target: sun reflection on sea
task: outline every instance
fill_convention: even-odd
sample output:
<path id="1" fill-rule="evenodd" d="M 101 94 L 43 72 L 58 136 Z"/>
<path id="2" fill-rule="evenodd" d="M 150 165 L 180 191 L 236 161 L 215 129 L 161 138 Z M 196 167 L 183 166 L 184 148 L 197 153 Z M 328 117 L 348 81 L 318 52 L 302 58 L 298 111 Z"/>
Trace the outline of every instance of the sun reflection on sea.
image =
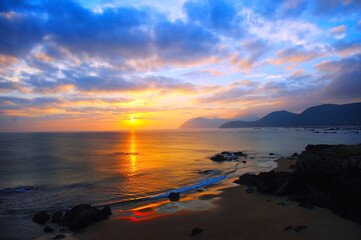
<path id="1" fill-rule="evenodd" d="M 129 131 L 129 142 L 130 164 L 131 174 L 133 175 L 136 173 L 137 169 L 137 148 L 136 133 L 135 131 L 131 131 L 130 133 Z"/>

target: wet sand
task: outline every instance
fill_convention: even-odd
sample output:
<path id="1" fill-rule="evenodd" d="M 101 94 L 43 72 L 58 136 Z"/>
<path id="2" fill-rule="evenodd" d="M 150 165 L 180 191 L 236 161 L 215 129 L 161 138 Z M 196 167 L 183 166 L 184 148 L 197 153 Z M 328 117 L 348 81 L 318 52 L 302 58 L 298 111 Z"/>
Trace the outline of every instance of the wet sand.
<path id="1" fill-rule="evenodd" d="M 181 210 L 174 213 L 160 214 L 154 214 L 154 206 L 138 212 L 151 216 L 140 220 L 129 218 L 121 218 L 109 220 L 93 225 L 83 231 L 72 236 L 79 239 L 245 239 L 249 240 L 256 239 L 326 239 L 330 240 L 334 239 L 355 240 L 361 239 L 361 225 L 337 216 L 330 211 L 322 208 L 307 209 L 297 206 L 297 202 L 290 202 L 284 197 L 275 197 L 257 193 L 246 194 L 244 186 L 236 185 L 222 189 L 219 193 L 200 195 L 199 200 L 208 200 L 212 203 L 211 207 L 205 210 Z M 297 160 L 284 158 L 278 160 L 279 167 L 275 170 L 289 170 L 288 166 Z M 298 233 L 292 230 L 284 231 L 287 226 L 308 226 Z M 189 235 L 196 226 L 204 230 L 193 238 Z M 176 207 L 178 203 L 171 203 Z"/>

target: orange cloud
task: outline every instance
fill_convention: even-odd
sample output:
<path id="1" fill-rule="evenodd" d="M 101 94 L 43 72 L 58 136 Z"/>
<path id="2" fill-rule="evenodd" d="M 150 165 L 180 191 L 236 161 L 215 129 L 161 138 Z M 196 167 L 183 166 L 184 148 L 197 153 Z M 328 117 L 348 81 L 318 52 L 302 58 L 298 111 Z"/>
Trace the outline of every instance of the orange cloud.
<path id="1" fill-rule="evenodd" d="M 1 53 L 0 58 L 0 66 L 11 65 L 16 63 L 20 61 L 16 58 L 17 57 L 2 55 Z"/>
<path id="2" fill-rule="evenodd" d="M 34 55 L 37 59 L 39 59 L 43 61 L 52 61 L 55 60 L 51 57 L 46 55 L 47 54 L 42 53 L 38 53 Z"/>
<path id="3" fill-rule="evenodd" d="M 309 51 L 306 50 L 302 47 L 297 47 L 295 48 L 287 48 L 280 50 L 276 53 L 276 59 L 272 59 L 268 58 L 267 61 L 272 64 L 275 65 L 281 65 L 287 63 L 295 63 L 306 62 L 316 58 L 322 57 L 325 55 L 317 50 Z"/>

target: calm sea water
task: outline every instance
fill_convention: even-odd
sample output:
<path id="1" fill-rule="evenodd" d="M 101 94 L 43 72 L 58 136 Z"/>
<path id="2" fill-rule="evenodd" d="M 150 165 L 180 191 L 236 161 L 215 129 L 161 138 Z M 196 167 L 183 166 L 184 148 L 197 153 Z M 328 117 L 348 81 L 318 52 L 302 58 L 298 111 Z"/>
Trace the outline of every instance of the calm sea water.
<path id="1" fill-rule="evenodd" d="M 301 152 L 307 144 L 354 144 L 361 143 L 361 134 L 346 134 L 343 130 L 333 134 L 315 134 L 308 130 L 300 129 L 210 129 L 205 130 L 184 130 L 88 133 L 0 133 L 0 189 L 5 189 L 0 191 L 0 238 L 33 239 L 43 234 L 41 228 L 31 221 L 33 214 L 41 210 L 57 210 L 83 203 L 88 203 L 98 205 L 111 204 L 113 209 L 121 209 L 144 204 L 173 190 L 189 194 L 197 188 L 202 188 L 211 183 L 221 182 L 247 172 L 258 172 L 272 169 L 276 165 L 269 155 L 270 151 L 280 156 L 288 156 L 295 152 Z M 221 151 L 242 151 L 248 154 L 247 165 L 233 162 L 215 163 L 208 158 Z M 33 190 L 23 192 L 21 186 L 34 186 Z"/>

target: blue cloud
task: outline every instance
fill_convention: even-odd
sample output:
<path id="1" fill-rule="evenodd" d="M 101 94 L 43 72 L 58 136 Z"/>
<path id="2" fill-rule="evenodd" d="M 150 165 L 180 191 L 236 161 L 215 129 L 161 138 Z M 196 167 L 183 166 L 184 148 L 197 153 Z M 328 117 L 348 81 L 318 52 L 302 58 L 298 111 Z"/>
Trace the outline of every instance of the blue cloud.
<path id="1" fill-rule="evenodd" d="M 241 19 L 237 14 L 237 10 L 232 2 L 228 1 L 218 0 L 200 0 L 196 1 L 189 1 L 184 3 L 183 8 L 186 14 L 189 21 L 198 23 L 201 25 L 211 29 L 237 37 L 241 36 L 243 34 L 243 30 L 239 23 Z"/>

